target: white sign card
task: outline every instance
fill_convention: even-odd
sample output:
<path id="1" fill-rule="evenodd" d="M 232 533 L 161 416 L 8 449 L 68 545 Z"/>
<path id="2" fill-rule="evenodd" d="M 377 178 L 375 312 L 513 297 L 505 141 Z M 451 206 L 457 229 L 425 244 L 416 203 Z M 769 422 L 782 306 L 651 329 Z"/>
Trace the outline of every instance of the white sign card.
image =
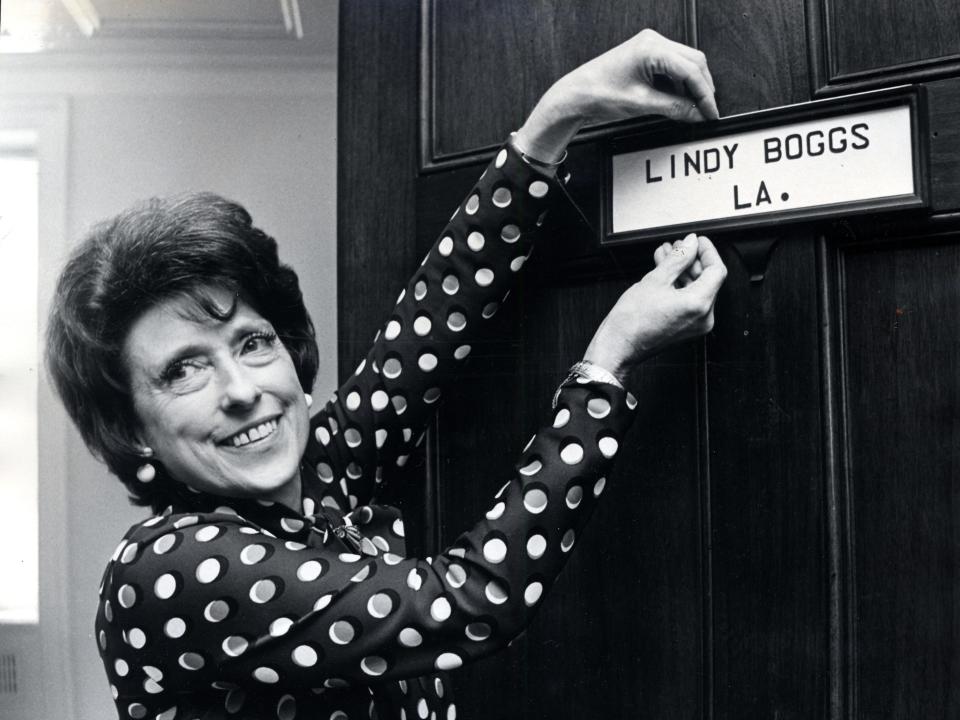
<path id="1" fill-rule="evenodd" d="M 769 214 L 794 212 L 916 194 L 910 105 L 903 105 L 846 113 L 714 137 L 709 139 L 623 153 L 612 156 L 611 233 L 655 234 L 655 229 L 726 220 Z"/>

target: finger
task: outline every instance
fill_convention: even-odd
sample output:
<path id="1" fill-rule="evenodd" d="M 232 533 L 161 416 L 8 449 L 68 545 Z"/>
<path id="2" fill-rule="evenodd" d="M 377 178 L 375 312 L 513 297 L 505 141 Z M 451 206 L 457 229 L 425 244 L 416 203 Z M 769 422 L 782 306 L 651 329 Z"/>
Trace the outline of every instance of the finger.
<path id="1" fill-rule="evenodd" d="M 690 277 L 689 270 L 686 270 L 677 278 L 673 284 L 675 288 L 682 289 L 692 282 L 692 278 Z"/>
<path id="2" fill-rule="evenodd" d="M 709 83 L 711 88 L 714 95 L 714 97 L 716 93 L 716 87 L 713 78 L 706 60 L 705 59 L 702 68 L 703 73 Z M 714 98 L 714 103 L 715 101 L 715 96 Z M 719 118 L 719 111 L 718 116 Z"/>
<path id="3" fill-rule="evenodd" d="M 657 266 L 661 263 L 664 256 L 664 248 L 662 244 L 656 248 L 653 254 L 653 258 L 656 266 Z"/>
<path id="4" fill-rule="evenodd" d="M 702 272 L 702 265 L 698 257 L 692 264 L 678 279 L 675 284 L 675 286 L 681 289 L 685 287 L 697 279 Z"/>
<path id="5" fill-rule="evenodd" d="M 655 250 L 654 255 L 655 265 L 659 266 L 663 261 L 672 248 L 671 244 L 665 242 Z"/>
<path id="6" fill-rule="evenodd" d="M 716 248 L 710 239 L 705 236 L 698 236 L 698 250 L 697 254 L 704 270 L 709 266 L 716 265 L 725 266 Z"/>
<path id="7" fill-rule="evenodd" d="M 725 281 L 728 274 L 728 271 L 725 265 L 718 266 L 714 265 L 707 278 L 705 289 L 711 293 L 711 297 L 710 312 L 713 313 L 720 289 Z M 703 273 L 700 278 L 704 278 Z"/>
<path id="8" fill-rule="evenodd" d="M 686 84 L 688 93 L 696 102 L 698 108 L 706 120 L 715 120 L 719 119 L 719 112 L 712 87 L 706 84 L 708 81 L 706 76 L 701 72 L 696 79 L 696 84 L 692 85 L 688 82 Z M 707 94 L 702 94 L 704 87 L 708 88 Z"/>
<path id="9" fill-rule="evenodd" d="M 692 264 L 697 258 L 698 239 L 696 235 L 692 233 L 673 245 L 671 250 L 666 256 L 664 260 L 653 272 L 659 273 L 666 283 L 674 284 Z"/>
<path id="10" fill-rule="evenodd" d="M 697 258 L 700 262 L 702 269 L 698 279 L 686 286 L 686 291 L 700 294 L 712 304 L 715 302 L 717 294 L 727 275 L 727 269 L 713 243 L 706 236 L 698 236 L 698 243 Z"/>
<path id="11" fill-rule="evenodd" d="M 670 40 L 665 38 L 666 43 L 675 50 L 694 63 L 700 68 L 713 93 L 716 93 L 716 87 L 709 69 L 707 60 L 705 54 L 700 50 L 676 41 Z"/>
<path id="12" fill-rule="evenodd" d="M 659 71 L 675 80 L 683 83 L 689 96 L 695 101 L 703 117 L 707 119 L 718 119 L 719 115 L 716 104 L 713 91 L 700 67 L 695 63 L 680 53 L 667 51 L 658 58 Z"/>
<path id="13" fill-rule="evenodd" d="M 700 122 L 706 119 L 696 104 L 691 103 L 689 99 L 681 95 L 662 91 L 652 88 L 648 88 L 644 104 L 645 110 L 654 114 L 661 115 L 670 119 L 682 122 Z"/>
<path id="14" fill-rule="evenodd" d="M 715 301 L 718 293 L 727 275 L 727 269 L 721 261 L 719 264 L 713 264 L 704 267 L 703 271 L 697 279 L 685 287 L 686 291 L 698 293 L 712 305 Z"/>

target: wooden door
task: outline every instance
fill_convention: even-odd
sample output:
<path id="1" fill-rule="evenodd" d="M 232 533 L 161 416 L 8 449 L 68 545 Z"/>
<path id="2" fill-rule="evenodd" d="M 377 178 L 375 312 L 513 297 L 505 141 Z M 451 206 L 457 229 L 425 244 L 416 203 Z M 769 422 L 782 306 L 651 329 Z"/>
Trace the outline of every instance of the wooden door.
<path id="1" fill-rule="evenodd" d="M 713 234 L 730 269 L 712 335 L 647 362 L 635 381 L 643 411 L 625 446 L 605 501 L 530 630 L 506 651 L 457 674 L 461 718 L 960 718 L 960 181 L 960 10 L 954 0 L 909 3 L 869 0 L 583 0 L 345 0 L 341 3 L 339 173 L 339 357 L 344 374 L 358 361 L 407 277 L 491 154 L 556 77 L 646 26 L 704 50 L 713 68 L 721 114 L 728 115 L 909 82 L 926 87 L 931 207 L 921 212 L 778 225 L 771 229 Z M 447 399 L 419 462 L 406 469 L 421 550 L 432 553 L 480 517 L 531 432 L 544 420 L 552 391 L 619 293 L 648 269 L 655 242 L 602 251 L 599 233 L 564 217 L 531 262 L 499 337 L 477 352 L 455 394 Z M 588 130 L 570 150 L 571 193 L 593 228 L 601 227 L 604 140 L 651 126 L 644 120 Z"/>

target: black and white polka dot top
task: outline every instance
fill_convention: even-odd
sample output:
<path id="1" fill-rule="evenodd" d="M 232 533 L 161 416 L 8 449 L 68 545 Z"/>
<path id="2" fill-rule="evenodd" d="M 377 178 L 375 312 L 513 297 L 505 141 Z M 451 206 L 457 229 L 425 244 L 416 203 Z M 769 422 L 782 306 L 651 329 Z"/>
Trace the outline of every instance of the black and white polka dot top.
<path id="1" fill-rule="evenodd" d="M 560 190 L 553 178 L 526 162 L 509 145 L 501 150 L 457 211 L 408 284 L 366 358 L 313 420 L 303 467 L 302 514 L 273 503 L 188 493 L 183 503 L 130 529 L 105 571 L 96 623 L 99 648 L 121 719 L 267 718 L 452 720 L 458 714 L 445 673 L 506 645 L 523 630 L 564 564 L 594 506 L 636 403 L 629 393 L 603 383 L 564 382 L 550 417 L 521 454 L 514 477 L 497 492 L 484 517 L 435 558 L 406 558 L 403 521 L 395 509 L 374 502 L 385 468 L 405 463 L 443 391 L 471 351 L 470 343 L 495 313 L 529 254 L 537 226 Z"/>

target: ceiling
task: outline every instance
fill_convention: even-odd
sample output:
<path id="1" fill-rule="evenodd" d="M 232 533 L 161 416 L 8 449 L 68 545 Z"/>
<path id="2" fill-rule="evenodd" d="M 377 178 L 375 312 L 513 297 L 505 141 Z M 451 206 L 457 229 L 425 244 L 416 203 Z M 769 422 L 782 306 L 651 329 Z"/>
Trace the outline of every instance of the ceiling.
<path id="1" fill-rule="evenodd" d="M 103 55 L 198 55 L 249 60 L 266 57 L 297 62 L 331 62 L 336 60 L 338 0 L 3 0 L 0 12 L 0 54 L 91 57 Z"/>

